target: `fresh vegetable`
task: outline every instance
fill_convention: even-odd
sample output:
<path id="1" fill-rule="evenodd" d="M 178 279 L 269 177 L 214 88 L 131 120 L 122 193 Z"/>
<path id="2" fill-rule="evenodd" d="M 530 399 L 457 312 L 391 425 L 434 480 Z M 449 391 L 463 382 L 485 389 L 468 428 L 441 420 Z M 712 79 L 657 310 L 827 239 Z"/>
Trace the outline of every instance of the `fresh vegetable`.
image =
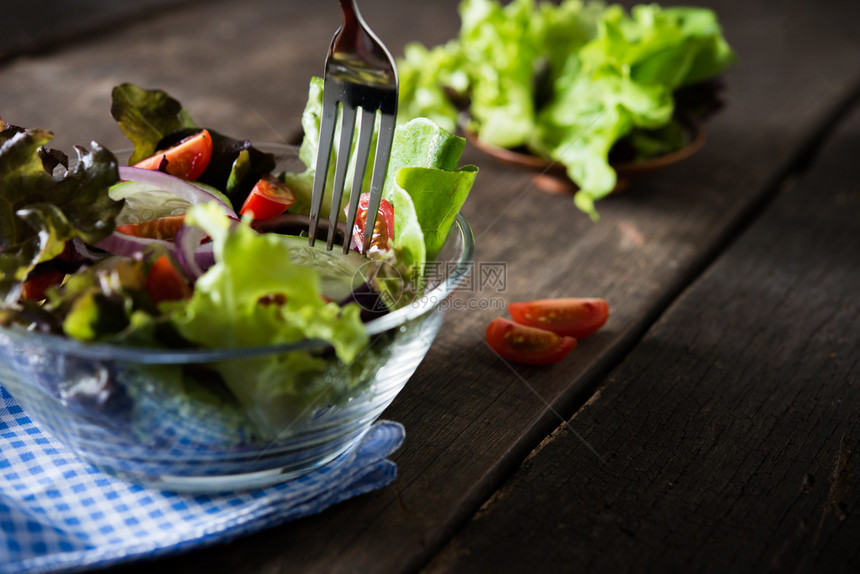
<path id="1" fill-rule="evenodd" d="M 77 146 L 78 161 L 70 171 L 63 168 L 69 164 L 66 155 L 55 150 L 48 151 L 43 148 L 54 136 L 46 130 L 29 129 L 3 124 L 0 134 L 0 236 L 0 300 L 4 306 L 14 306 L 21 292 L 22 283 L 38 263 L 47 261 L 61 254 L 70 238 L 80 238 L 89 243 L 96 243 L 110 234 L 123 203 L 109 198 L 107 188 L 118 180 L 118 161 L 111 152 L 93 143 L 91 151 Z M 55 167 L 64 173 L 54 176 Z"/>
<path id="2" fill-rule="evenodd" d="M 124 234 L 142 238 L 148 238 L 168 240 L 173 241 L 184 224 L 185 215 L 172 215 L 144 221 L 138 223 L 117 225 L 116 231 Z"/>
<path id="3" fill-rule="evenodd" d="M 248 214 L 254 219 L 268 219 L 280 215 L 290 208 L 295 202 L 295 195 L 286 184 L 270 174 L 264 174 L 251 191 L 239 212 L 240 216 Z"/>
<path id="4" fill-rule="evenodd" d="M 111 186 L 109 190 L 110 197 L 118 201 L 123 199 L 125 203 L 117 219 L 117 224 L 136 223 L 156 218 L 184 214 L 191 204 L 214 200 L 223 204 L 227 209 L 227 213 L 232 213 L 231 202 L 223 193 L 214 188 L 195 182 L 189 182 L 157 172 L 143 171 L 135 171 L 135 175 L 148 174 L 148 183 L 137 181 L 122 181 Z M 120 167 L 120 173 L 126 172 L 126 177 L 136 177 L 127 173 L 128 168 Z M 186 188 L 187 183 L 197 189 Z"/>
<path id="5" fill-rule="evenodd" d="M 445 132 L 428 120 L 415 120 L 397 130 L 382 206 L 370 260 L 354 252 L 309 247 L 306 238 L 284 235 L 273 225 L 251 227 L 252 218 L 270 220 L 287 208 L 291 217 L 307 218 L 306 202 L 314 172 L 274 174 L 274 158 L 249 144 L 197 126 L 178 102 L 163 92 L 125 84 L 114 89 L 112 113 L 134 145 L 129 166 L 120 167 L 114 155 L 94 144 L 92 153 L 78 148 L 79 163 L 69 171 L 66 155 L 43 147 L 52 135 L 44 130 L 28 130 L 0 123 L 0 255 L 0 324 L 56 334 L 83 341 L 140 347 L 229 349 L 315 341 L 327 344 L 327 351 L 279 353 L 209 365 L 219 376 L 202 394 L 230 396 L 223 408 L 239 408 L 257 436 L 274 437 L 311 406 L 348 400 L 385 354 L 386 345 L 372 345 L 364 323 L 408 303 L 422 294 L 424 264 L 437 254 L 473 182 L 477 168 L 456 166 L 466 141 Z M 201 387 L 197 370 L 161 365 L 157 378 L 177 396 Z M 318 79 L 313 80 L 304 118 L 306 132 L 302 155 L 312 166 L 319 109 Z M 208 150 L 207 135 L 211 136 L 211 157 L 197 181 L 190 181 L 201 168 L 161 171 L 198 149 Z M 295 203 L 286 189 L 295 189 Z"/>
<path id="6" fill-rule="evenodd" d="M 458 37 L 432 49 L 414 43 L 407 46 L 398 62 L 400 89 L 399 122 L 423 115 L 450 129 L 456 126 L 461 109 L 468 110 L 468 127 L 484 143 L 505 148 L 524 148 L 535 155 L 560 162 L 567 167 L 568 176 L 580 187 L 574 198 L 577 206 L 596 220 L 595 202 L 615 187 L 616 175 L 608 160 L 613 147 L 622 140 L 634 148 L 634 158 L 670 151 L 684 145 L 676 129 L 686 110 L 676 108 L 675 93 L 713 80 L 733 63 L 736 57 L 724 38 L 715 14 L 709 9 L 686 7 L 663 8 L 655 4 L 637 5 L 628 13 L 620 6 L 580 0 L 564 0 L 558 4 L 529 0 L 515 0 L 503 6 L 498 0 L 464 0 L 460 5 L 461 27 Z"/>
<path id="7" fill-rule="evenodd" d="M 132 84 L 121 84 L 112 89 L 112 103 L 110 112 L 122 131 L 135 147 L 129 159 L 131 165 L 153 156 L 160 148 L 159 143 L 168 135 L 184 128 L 199 129 L 178 101 L 169 96 L 166 92 L 159 90 L 147 90 Z"/>
<path id="8" fill-rule="evenodd" d="M 163 172 L 135 167 L 119 167 L 119 174 L 125 181 L 112 185 L 108 192 L 111 197 L 125 200 L 125 205 L 116 218 L 117 226 L 112 234 L 96 244 L 98 248 L 116 255 L 132 257 L 150 247 L 157 247 L 171 253 L 180 263 L 189 277 L 195 279 L 213 262 L 210 248 L 196 232 L 185 232 L 184 216 L 189 207 L 196 204 L 210 203 L 231 219 L 238 218 L 225 195 L 206 185 L 190 182 Z"/>
<path id="9" fill-rule="evenodd" d="M 184 339 L 205 347 L 230 348 L 294 343 L 308 338 L 330 342 L 338 359 L 349 365 L 368 344 L 368 336 L 361 321 L 359 305 L 341 307 L 322 296 L 320 276 L 314 267 L 295 263 L 288 242 L 276 234 L 258 234 L 246 225 L 231 226 L 228 219 L 210 203 L 192 207 L 187 216 L 190 224 L 200 226 L 213 241 L 216 264 L 197 280 L 192 297 L 187 301 L 167 306 L 172 323 Z M 283 423 L 284 402 L 297 406 L 312 398 L 301 394 L 301 380 L 325 368 L 325 361 L 303 353 L 286 353 L 266 356 L 248 361 L 228 361 L 215 366 L 227 386 L 252 413 L 262 428 L 275 433 Z M 261 304 L 261 300 L 276 300 L 281 304 Z"/>
<path id="10" fill-rule="evenodd" d="M 394 226 L 394 210 L 389 200 L 381 198 L 377 218 L 373 229 L 368 252 L 388 251 L 393 240 Z M 366 238 L 366 225 L 370 194 L 365 192 L 360 196 L 357 208 L 356 217 L 352 232 L 352 246 L 357 251 L 362 251 Z M 349 207 L 344 207 L 345 213 Z"/>
<path id="11" fill-rule="evenodd" d="M 187 299 L 191 296 L 192 292 L 191 288 L 179 269 L 177 269 L 167 255 L 161 255 L 151 266 L 146 276 L 145 285 L 146 291 L 153 303 L 157 305 L 163 301 L 171 301 Z"/>
<path id="12" fill-rule="evenodd" d="M 160 89 L 149 90 L 127 83 L 116 86 L 112 92 L 111 113 L 134 147 L 128 163 L 132 165 L 156 154 L 158 150 L 167 149 L 189 137 L 200 133 L 202 128 L 196 124 L 179 102 Z M 261 176 L 274 170 L 275 162 L 272 156 L 257 149 L 247 140 L 238 140 L 207 128 L 212 141 L 212 153 L 206 168 L 195 181 L 215 188 L 228 197 L 234 210 L 238 209 Z"/>
<path id="13" fill-rule="evenodd" d="M 58 286 L 62 283 L 67 274 L 77 269 L 79 256 L 75 249 L 72 241 L 68 241 L 60 254 L 53 259 L 36 266 L 28 275 L 22 286 L 21 298 L 34 301 L 40 301 L 46 298 L 48 289 Z"/>
<path id="14" fill-rule="evenodd" d="M 62 272 L 54 270 L 50 270 L 29 278 L 23 283 L 21 295 L 22 299 L 28 299 L 38 301 L 45 299 L 48 288 L 60 285 L 66 274 Z"/>
<path id="15" fill-rule="evenodd" d="M 165 150 L 160 151 L 148 158 L 136 163 L 134 167 L 163 171 L 171 175 L 187 180 L 193 181 L 199 178 L 203 173 L 211 160 L 213 148 L 211 135 L 204 129 L 197 134 L 186 138 Z"/>
<path id="16" fill-rule="evenodd" d="M 576 346 L 578 341 L 572 337 L 559 335 L 547 330 L 526 326 L 519 325 L 509 320 L 500 317 L 492 321 L 487 328 L 485 334 L 486 341 L 492 350 L 505 360 L 518 363 L 534 365 L 544 365 L 561 362 Z"/>
<path id="17" fill-rule="evenodd" d="M 133 167 L 119 167 L 119 175 L 123 180 L 142 184 L 158 191 L 154 194 L 144 189 L 138 189 L 134 199 L 140 203 L 139 193 L 143 192 L 145 200 L 150 202 L 157 201 L 166 194 L 174 200 L 183 200 L 184 207 L 193 204 L 212 202 L 216 204 L 221 211 L 230 217 L 236 217 L 235 213 L 230 204 L 222 199 L 224 194 L 210 192 L 208 189 L 171 175 L 157 171 Z M 155 216 L 179 214 L 174 212 L 160 213 Z M 125 199 L 129 199 L 129 194 L 124 194 Z"/>
<path id="18" fill-rule="evenodd" d="M 605 300 L 598 298 L 562 298 L 558 299 L 543 299 L 534 301 L 509 303 L 508 309 L 512 318 L 517 324 L 551 331 L 559 335 L 581 339 L 593 333 L 605 324 L 609 315 L 609 306 Z"/>
<path id="19" fill-rule="evenodd" d="M 394 238 L 393 247 L 405 277 L 420 280 L 425 265 L 434 261 L 453 223 L 473 184 L 478 171 L 475 166 L 456 167 L 465 146 L 465 139 L 451 134 L 426 118 L 416 118 L 396 128 L 382 197 L 390 202 L 394 210 Z M 304 136 L 299 157 L 308 168 L 304 173 L 284 174 L 284 179 L 296 195 L 295 212 L 305 213 L 309 211 L 313 179 L 313 161 L 317 151 L 322 105 L 322 78 L 311 79 L 308 102 L 303 113 Z M 330 170 L 320 217 L 329 217 L 333 170 Z M 372 172 L 372 166 L 367 167 L 365 183 Z M 349 183 L 344 192 L 347 197 L 351 189 Z"/>

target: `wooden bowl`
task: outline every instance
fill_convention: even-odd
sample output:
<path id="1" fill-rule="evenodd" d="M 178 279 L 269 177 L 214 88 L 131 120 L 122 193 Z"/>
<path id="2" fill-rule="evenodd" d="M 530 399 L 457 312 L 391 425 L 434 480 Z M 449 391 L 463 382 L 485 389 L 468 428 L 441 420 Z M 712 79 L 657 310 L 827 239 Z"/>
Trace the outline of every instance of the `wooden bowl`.
<path id="1" fill-rule="evenodd" d="M 514 150 L 497 147 L 481 142 L 473 132 L 463 129 L 465 136 L 470 143 L 487 155 L 505 164 L 525 169 L 534 172 L 533 180 L 537 188 L 548 193 L 561 194 L 572 194 L 578 190 L 578 186 L 567 176 L 566 167 L 561 163 Z M 617 173 L 617 183 L 612 193 L 620 192 L 629 186 L 632 179 L 663 170 L 689 158 L 701 148 L 705 140 L 705 132 L 702 127 L 690 125 L 687 129 L 687 145 L 676 151 L 642 161 L 610 163 Z"/>

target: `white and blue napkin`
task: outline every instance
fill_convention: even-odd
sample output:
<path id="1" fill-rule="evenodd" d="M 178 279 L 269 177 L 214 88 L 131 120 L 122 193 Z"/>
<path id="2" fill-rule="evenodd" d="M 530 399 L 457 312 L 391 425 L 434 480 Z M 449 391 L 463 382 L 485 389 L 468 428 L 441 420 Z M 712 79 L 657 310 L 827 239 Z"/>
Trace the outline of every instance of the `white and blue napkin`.
<path id="1" fill-rule="evenodd" d="M 76 456 L 28 417 L 11 395 L 0 385 L 0 574 L 24 574 L 71 572 L 143 558 L 151 558 L 232 539 L 321 511 L 335 503 L 388 485 L 396 477 L 396 465 L 386 458 L 401 445 L 405 431 L 399 423 L 378 421 L 355 451 L 312 473 L 283 484 L 248 491 L 207 495 L 182 494 L 143 488 L 106 475 Z"/>

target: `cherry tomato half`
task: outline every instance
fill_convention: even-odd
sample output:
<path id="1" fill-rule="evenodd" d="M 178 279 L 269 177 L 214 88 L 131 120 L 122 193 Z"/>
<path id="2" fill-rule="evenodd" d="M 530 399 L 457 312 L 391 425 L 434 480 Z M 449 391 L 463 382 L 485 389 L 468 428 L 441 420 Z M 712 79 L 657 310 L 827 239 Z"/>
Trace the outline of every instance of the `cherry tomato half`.
<path id="1" fill-rule="evenodd" d="M 67 271 L 62 270 L 63 264 L 60 269 L 49 269 L 36 275 L 30 276 L 22 283 L 21 298 L 37 301 L 45 299 L 49 288 L 60 285 L 65 278 Z M 61 254 L 54 259 L 59 262 L 71 262 L 75 259 L 74 250 L 71 241 L 67 241 Z"/>
<path id="2" fill-rule="evenodd" d="M 490 323 L 485 333 L 486 341 L 493 351 L 506 360 L 519 363 L 534 365 L 544 365 L 560 362 L 576 347 L 577 341 L 574 337 L 561 336 L 546 330 L 520 325 L 503 318 L 497 318 Z"/>
<path id="3" fill-rule="evenodd" d="M 159 239 L 171 241 L 175 240 L 177 233 L 184 223 L 185 215 L 175 215 L 171 216 L 167 216 L 132 224 L 125 224 L 116 226 L 116 231 L 128 235 L 144 238 Z"/>
<path id="4" fill-rule="evenodd" d="M 578 339 L 584 338 L 597 330 L 605 324 L 609 315 L 609 306 L 605 300 L 598 298 L 560 298 L 556 299 L 545 299 L 527 302 L 509 303 L 508 309 L 514 321 L 519 324 L 551 331 L 559 335 L 574 337 Z"/>
<path id="5" fill-rule="evenodd" d="M 22 284 L 22 289 L 21 298 L 37 301 L 45 299 L 47 291 L 50 288 L 61 284 L 66 274 L 55 270 L 51 270 L 28 279 Z"/>
<path id="6" fill-rule="evenodd" d="M 384 197 L 380 202 L 378 213 L 374 227 L 368 252 L 384 251 L 390 249 L 390 243 L 394 235 L 394 208 Z M 362 251 L 365 239 L 365 231 L 370 193 L 364 193 L 360 195 L 353 231 L 353 249 Z M 344 213 L 348 211 L 348 206 L 344 208 Z"/>
<path id="7" fill-rule="evenodd" d="M 253 219 L 260 220 L 268 219 L 282 214 L 290 208 L 297 199 L 292 189 L 283 182 L 270 174 L 265 174 L 257 182 L 249 194 L 238 214 L 243 215 L 250 213 Z"/>
<path id="8" fill-rule="evenodd" d="M 157 304 L 162 301 L 186 299 L 192 295 L 191 288 L 183 276 L 167 255 L 162 255 L 153 264 L 146 275 L 145 289 L 153 303 Z"/>
<path id="9" fill-rule="evenodd" d="M 165 150 L 159 151 L 152 156 L 137 163 L 134 167 L 156 170 L 161 169 L 164 162 L 164 171 L 169 174 L 190 181 L 195 181 L 202 175 L 209 163 L 213 152 L 213 144 L 211 134 L 205 129 L 198 133 L 184 139 L 177 144 Z"/>

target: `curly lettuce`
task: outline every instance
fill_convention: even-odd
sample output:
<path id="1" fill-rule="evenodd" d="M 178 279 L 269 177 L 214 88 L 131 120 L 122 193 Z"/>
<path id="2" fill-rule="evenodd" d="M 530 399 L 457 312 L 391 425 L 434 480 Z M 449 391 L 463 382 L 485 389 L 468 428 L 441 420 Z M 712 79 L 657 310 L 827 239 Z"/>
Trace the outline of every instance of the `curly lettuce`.
<path id="1" fill-rule="evenodd" d="M 576 206 L 596 220 L 598 215 L 593 202 L 612 192 L 617 176 L 609 161 L 609 152 L 618 141 L 627 138 L 638 158 L 671 151 L 683 145 L 675 121 L 675 91 L 714 78 L 734 63 L 735 55 L 724 38 L 713 10 L 689 7 L 663 8 L 655 4 L 634 6 L 629 13 L 619 6 L 579 0 L 564 0 L 558 4 L 528 0 L 515 0 L 504 6 L 497 0 L 463 0 L 460 5 L 461 27 L 458 37 L 432 49 L 410 43 L 399 60 L 401 121 L 405 122 L 416 115 L 426 115 L 445 125 L 456 124 L 460 110 L 455 103 L 468 110 L 468 126 L 484 143 L 503 148 L 524 148 L 536 155 L 561 162 L 579 189 L 575 196 Z"/>
<path id="2" fill-rule="evenodd" d="M 415 118 L 396 127 L 382 196 L 390 201 L 394 209 L 394 228 L 393 247 L 401 264 L 414 278 L 419 276 L 427 264 L 434 261 L 446 239 L 456 216 L 468 196 L 478 171 L 475 166 L 457 166 L 465 147 L 465 139 L 452 134 L 428 118 Z M 281 176 L 292 188 L 297 198 L 290 212 L 309 213 L 322 106 L 322 78 L 315 77 L 310 81 L 309 96 L 303 115 L 304 136 L 300 150 L 300 158 L 308 169 L 300 173 L 286 173 Z M 327 217 L 330 212 L 331 190 L 334 169 L 330 169 L 320 217 Z M 348 197 L 351 187 L 353 166 L 351 162 L 343 196 Z M 370 164 L 365 173 L 364 185 L 368 184 L 373 168 Z"/>
<path id="3" fill-rule="evenodd" d="M 294 262 L 287 239 L 277 234 L 259 234 L 246 224 L 231 225 L 231 220 L 211 203 L 191 206 L 186 216 L 187 224 L 199 226 L 212 239 L 216 263 L 197 279 L 191 300 L 174 305 L 171 320 L 184 338 L 205 347 L 224 347 L 229 348 L 274 345 L 308 339 L 318 339 L 330 343 L 341 360 L 349 364 L 369 340 L 359 315 L 360 309 L 357 305 L 340 306 L 323 298 L 319 273 L 313 267 Z M 280 302 L 276 304 L 261 304 L 262 299 L 274 297 Z"/>
<path id="4" fill-rule="evenodd" d="M 78 161 L 71 170 L 67 170 L 68 159 L 61 151 L 47 151 L 44 146 L 54 137 L 51 132 L 39 129 L 26 129 L 0 123 L 0 249 L 0 298 L 5 306 L 13 306 L 19 298 L 22 283 L 38 263 L 52 259 L 62 252 L 67 241 L 77 237 L 89 243 L 96 243 L 110 234 L 123 204 L 110 198 L 108 188 L 119 179 L 117 160 L 112 153 L 93 142 L 90 150 L 76 146 Z"/>
<path id="5" fill-rule="evenodd" d="M 162 304 L 162 309 L 168 312 L 172 325 L 185 340 L 208 348 L 238 348 L 296 343 L 307 339 L 328 342 L 342 365 L 352 364 L 369 341 L 357 303 L 341 306 L 323 297 L 320 275 L 314 267 L 295 262 L 287 238 L 276 234 L 259 234 L 245 224 L 233 225 L 225 215 L 211 204 L 194 205 L 187 213 L 187 224 L 201 227 L 213 242 L 216 264 L 197 280 L 192 297 L 186 301 Z M 305 351 L 293 351 L 237 361 L 225 361 L 213 365 L 231 391 L 248 410 L 261 428 L 273 432 L 332 391 L 329 387 L 307 388 L 319 383 L 317 375 L 326 369 L 331 361 Z"/>

